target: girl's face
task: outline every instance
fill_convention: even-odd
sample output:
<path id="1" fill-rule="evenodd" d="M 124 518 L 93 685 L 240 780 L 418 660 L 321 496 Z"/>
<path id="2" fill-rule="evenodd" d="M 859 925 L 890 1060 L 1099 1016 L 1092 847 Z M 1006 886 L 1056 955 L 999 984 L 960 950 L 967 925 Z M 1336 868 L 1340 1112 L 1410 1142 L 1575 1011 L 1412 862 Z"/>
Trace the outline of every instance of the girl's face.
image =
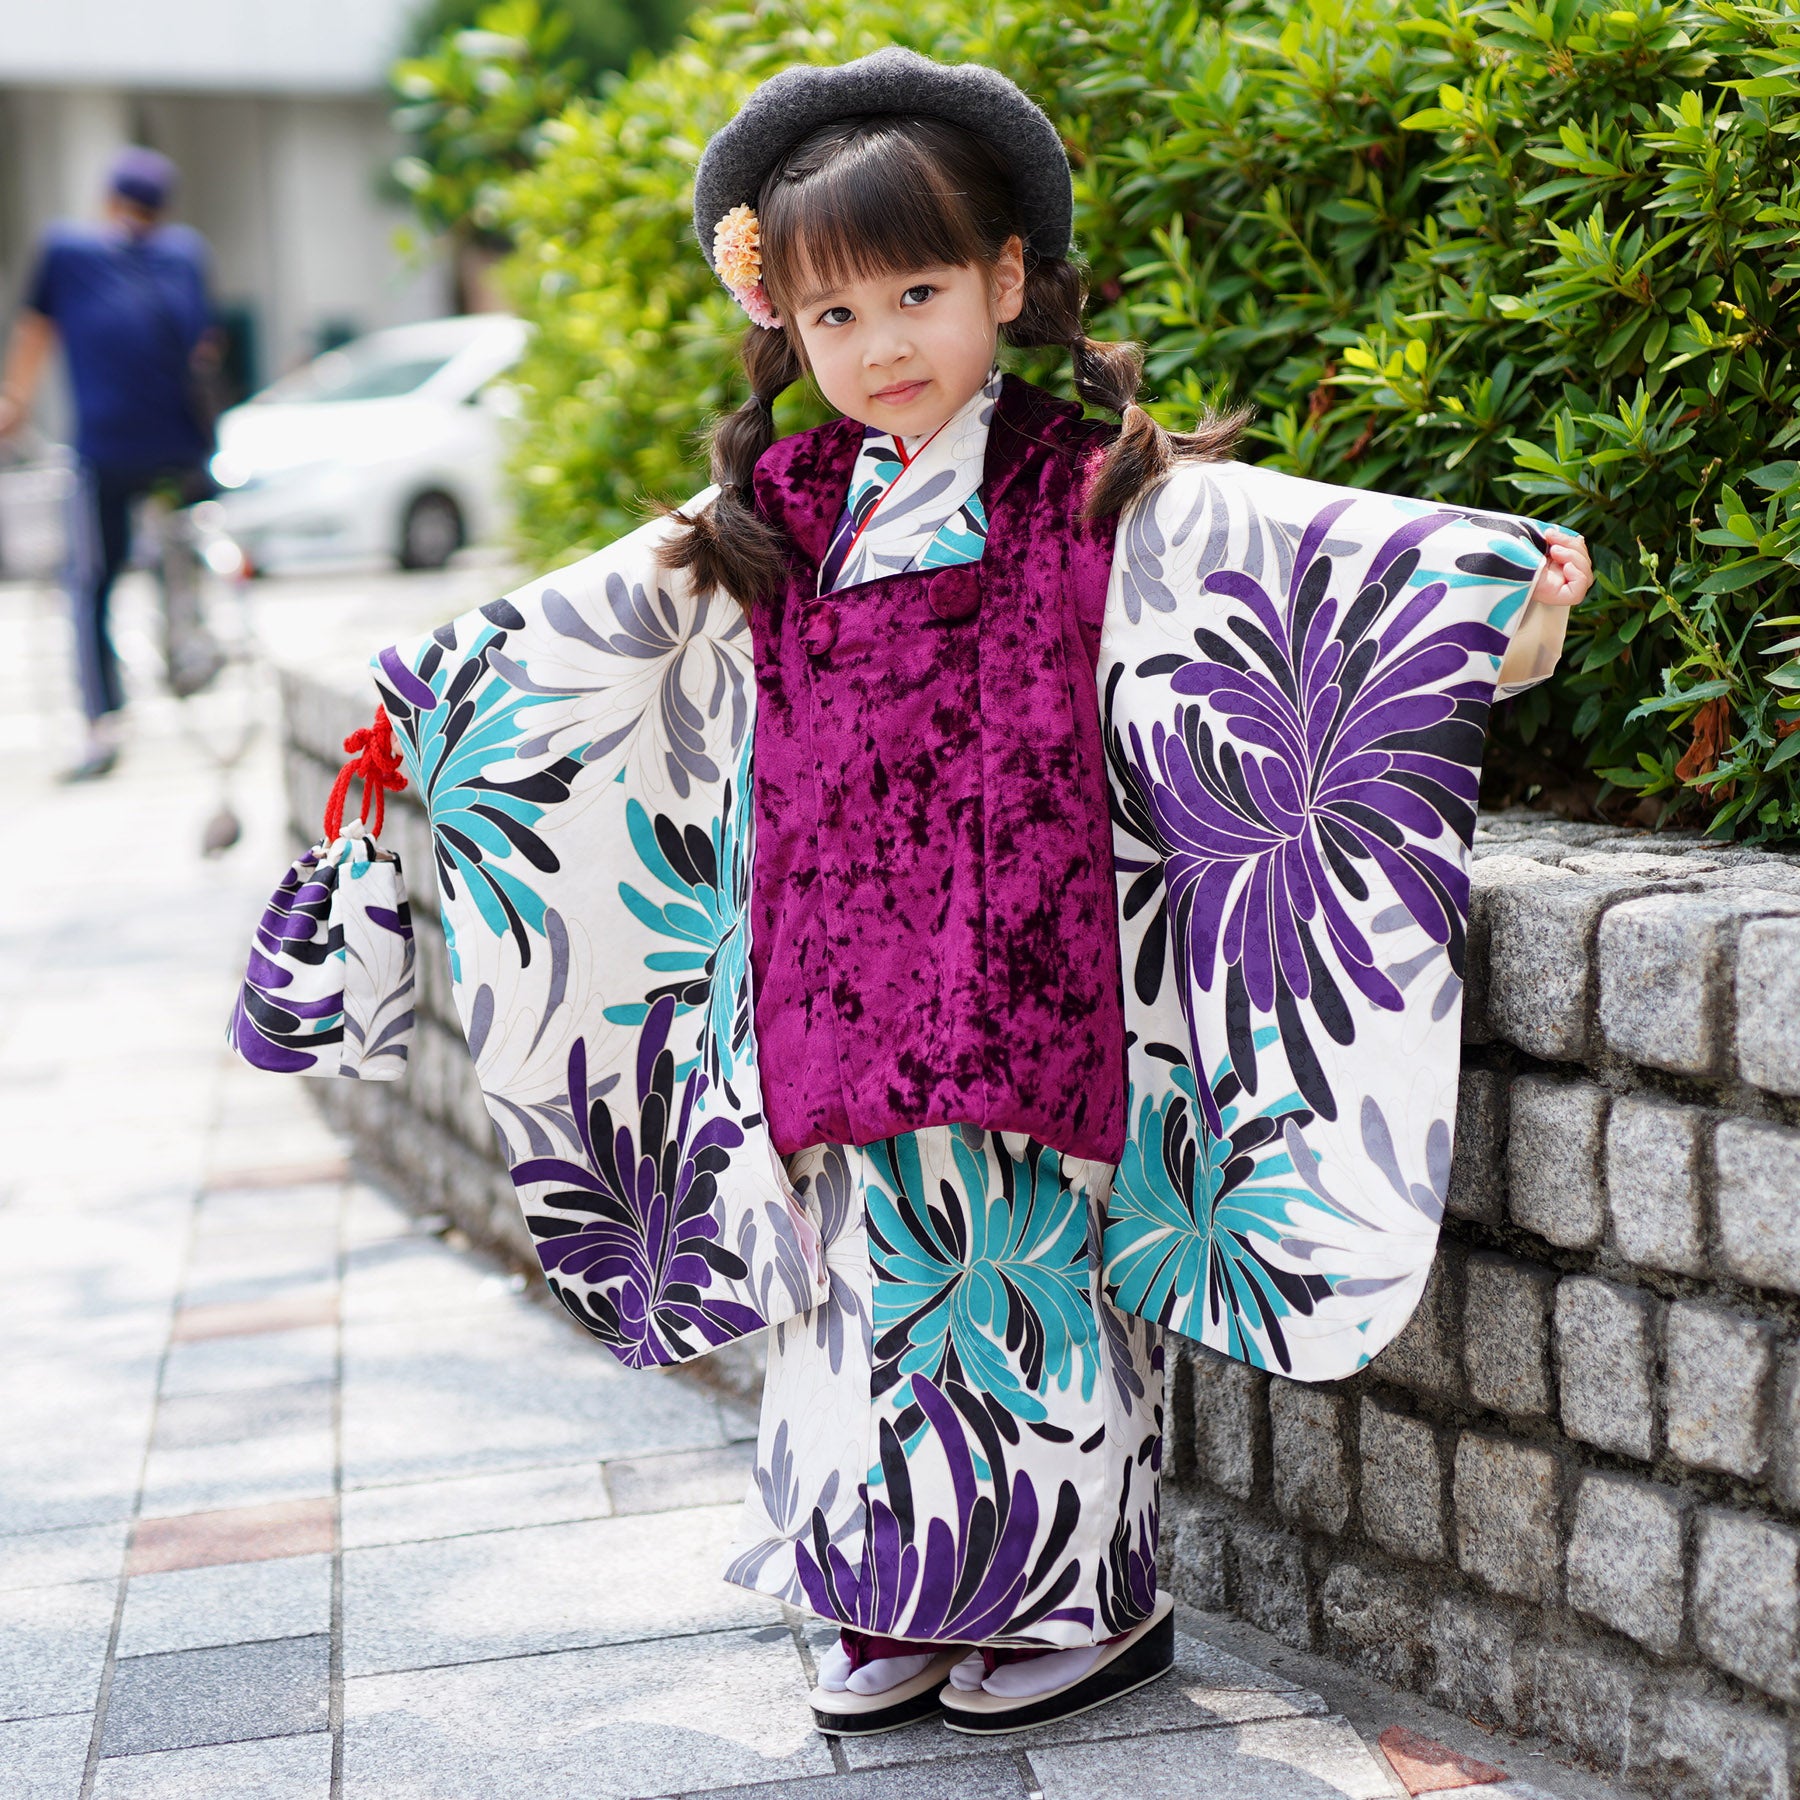
<path id="1" fill-rule="evenodd" d="M 1012 236 L 992 269 L 976 264 L 920 269 L 851 280 L 827 290 L 802 271 L 798 303 L 787 309 L 786 325 L 798 329 L 807 363 L 827 400 L 844 416 L 902 437 L 929 434 L 943 424 L 982 386 L 992 368 L 1000 325 L 1017 317 L 1023 304 L 1024 270 L 1022 240 Z"/>

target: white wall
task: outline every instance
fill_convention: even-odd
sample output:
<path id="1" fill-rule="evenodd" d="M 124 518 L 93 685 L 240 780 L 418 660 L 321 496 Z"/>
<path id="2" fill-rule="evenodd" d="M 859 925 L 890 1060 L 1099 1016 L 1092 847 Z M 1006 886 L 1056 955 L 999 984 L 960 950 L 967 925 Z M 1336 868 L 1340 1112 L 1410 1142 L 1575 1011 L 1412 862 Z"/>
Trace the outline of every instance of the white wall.
<path id="1" fill-rule="evenodd" d="M 367 93 L 380 87 L 414 0 L 0 0 L 0 85 L 36 85 Z"/>
<path id="2" fill-rule="evenodd" d="M 264 373 L 271 378 L 312 352 L 320 326 L 341 319 L 369 328 L 437 315 L 448 306 L 447 280 L 439 265 L 415 266 L 397 252 L 393 237 L 412 215 L 379 192 L 380 179 L 400 147 L 388 127 L 386 105 L 370 99 L 219 96 L 149 96 L 143 103 L 148 139 L 174 158 L 183 170 L 182 216 L 206 234 L 214 248 L 216 284 L 221 298 L 253 300 L 259 313 Z"/>

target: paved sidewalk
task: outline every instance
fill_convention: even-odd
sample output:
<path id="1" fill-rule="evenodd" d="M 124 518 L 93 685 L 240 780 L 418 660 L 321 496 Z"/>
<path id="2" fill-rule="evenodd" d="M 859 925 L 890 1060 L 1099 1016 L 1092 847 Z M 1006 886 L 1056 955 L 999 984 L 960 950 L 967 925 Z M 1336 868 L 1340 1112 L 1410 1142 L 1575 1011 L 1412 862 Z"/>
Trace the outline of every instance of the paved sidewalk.
<path id="1" fill-rule="evenodd" d="M 482 1264 L 442 1228 L 357 1181 L 300 1083 L 238 1068 L 222 1047 L 223 1020 L 256 910 L 285 861 L 271 736 L 252 755 L 237 786 L 246 842 L 214 864 L 196 855 L 199 826 L 217 799 L 204 763 L 167 701 L 141 706 L 138 739 L 116 779 L 77 791 L 52 789 L 37 764 L 43 735 L 67 728 L 46 696 L 61 679 L 61 641 L 33 596 L 0 588 L 0 729 L 15 768 L 4 807 L 14 872 L 0 895 L 0 1788 L 10 1800 L 597 1800 L 730 1794 L 734 1800 L 1213 1800 L 1320 1800 L 1406 1793 L 1367 1739 L 1387 1721 L 1410 1723 L 1534 1777 L 1463 1791 L 1496 1797 L 1613 1792 L 1346 1677 L 1225 1622 L 1184 1613 L 1178 1674 L 1117 1706 L 996 1746 L 927 1726 L 841 1746 L 815 1735 L 805 1702 L 820 1626 L 718 1579 L 749 1466 L 753 1420 L 688 1374 L 625 1372 L 510 1274 Z M 270 630 L 304 637 L 308 616 L 291 611 Z M 466 599 L 411 587 L 395 604 Z"/>

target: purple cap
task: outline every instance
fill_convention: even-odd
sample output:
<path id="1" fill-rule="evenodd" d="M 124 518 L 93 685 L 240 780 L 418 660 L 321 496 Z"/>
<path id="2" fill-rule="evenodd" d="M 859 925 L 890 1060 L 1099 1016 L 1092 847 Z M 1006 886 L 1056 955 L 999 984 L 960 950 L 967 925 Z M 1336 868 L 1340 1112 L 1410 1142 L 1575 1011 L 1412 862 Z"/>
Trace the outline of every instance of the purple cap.
<path id="1" fill-rule="evenodd" d="M 178 169 L 170 159 L 155 151 L 141 146 L 131 146 L 121 151 L 113 161 L 109 175 L 109 191 L 114 195 L 132 202 L 153 212 L 160 212 L 166 207 L 178 181 Z"/>

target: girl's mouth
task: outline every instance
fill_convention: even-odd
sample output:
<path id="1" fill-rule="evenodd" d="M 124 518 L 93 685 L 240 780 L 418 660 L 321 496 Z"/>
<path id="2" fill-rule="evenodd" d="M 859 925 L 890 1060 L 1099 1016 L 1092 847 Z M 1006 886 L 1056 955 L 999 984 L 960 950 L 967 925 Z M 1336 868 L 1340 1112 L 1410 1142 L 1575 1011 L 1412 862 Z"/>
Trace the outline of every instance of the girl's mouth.
<path id="1" fill-rule="evenodd" d="M 927 380 L 921 379 L 895 385 L 872 394 L 871 399 L 889 405 L 897 406 L 906 404 L 915 398 L 928 384 Z"/>

